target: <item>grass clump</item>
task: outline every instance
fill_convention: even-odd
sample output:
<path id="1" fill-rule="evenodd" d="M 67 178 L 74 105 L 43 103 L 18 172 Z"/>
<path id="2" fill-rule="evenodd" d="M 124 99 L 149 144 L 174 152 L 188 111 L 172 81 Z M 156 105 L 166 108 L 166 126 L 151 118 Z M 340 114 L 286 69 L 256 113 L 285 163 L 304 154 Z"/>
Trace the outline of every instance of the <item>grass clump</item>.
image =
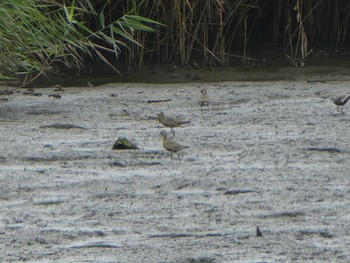
<path id="1" fill-rule="evenodd" d="M 0 60 L 0 79 L 4 80 L 15 79 L 22 77 L 24 85 L 42 74 L 57 71 L 60 65 L 70 68 L 74 67 L 79 68 L 84 67 L 84 56 L 97 57 L 118 71 L 107 58 L 106 54 L 113 54 L 117 59 L 122 47 L 129 47 L 130 43 L 140 46 L 134 37 L 136 32 L 140 30 L 151 32 L 155 30 L 149 25 L 157 22 L 132 14 L 125 14 L 113 20 L 109 13 L 108 5 L 99 5 L 102 1 L 77 0 L 67 1 L 46 0 L 42 1 L 36 0 L 1 0 L 0 5 L 0 49 L 1 53 Z M 99 11 L 94 7 L 98 7 Z"/>

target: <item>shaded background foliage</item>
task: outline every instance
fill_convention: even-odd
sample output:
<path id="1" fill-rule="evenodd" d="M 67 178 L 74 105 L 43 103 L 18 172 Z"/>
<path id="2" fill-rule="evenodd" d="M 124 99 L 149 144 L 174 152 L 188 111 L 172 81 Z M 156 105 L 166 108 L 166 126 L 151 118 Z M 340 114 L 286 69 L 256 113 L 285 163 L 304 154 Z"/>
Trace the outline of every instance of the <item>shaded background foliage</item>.
<path id="1" fill-rule="evenodd" d="M 345 0 L 166 0 L 56 0 L 2 0 L 0 4 L 0 71 L 1 77 L 24 75 L 32 73 L 41 74 L 56 70 L 58 64 L 69 68 L 73 67 L 78 69 L 85 66 L 85 61 L 94 58 L 113 67 L 116 62 L 139 68 L 147 61 L 154 63 L 173 63 L 185 65 L 195 62 L 205 66 L 227 66 L 237 63 L 248 64 L 256 59 L 250 50 L 263 48 L 277 50 L 295 65 L 300 65 L 308 55 L 317 55 L 316 48 L 341 51 L 349 44 L 350 1 Z"/>
<path id="2" fill-rule="evenodd" d="M 304 57 L 316 44 L 332 49 L 341 49 L 349 43 L 349 27 L 350 1 L 342 0 L 212 0 L 203 1 L 199 0 L 192 0 L 152 1 L 144 0 L 140 6 L 140 15 L 149 17 L 166 25 L 157 29 L 159 33 L 157 38 L 147 36 L 138 38 L 145 46 L 149 52 L 148 57 L 161 61 L 187 64 L 194 59 L 206 64 L 229 65 L 231 60 L 238 55 L 242 55 L 244 63 L 249 55 L 249 48 L 261 48 L 265 47 L 277 49 L 288 56 L 293 63 L 303 56 L 301 51 L 302 45 L 306 45 Z M 302 34 L 305 38 L 302 44 Z"/>

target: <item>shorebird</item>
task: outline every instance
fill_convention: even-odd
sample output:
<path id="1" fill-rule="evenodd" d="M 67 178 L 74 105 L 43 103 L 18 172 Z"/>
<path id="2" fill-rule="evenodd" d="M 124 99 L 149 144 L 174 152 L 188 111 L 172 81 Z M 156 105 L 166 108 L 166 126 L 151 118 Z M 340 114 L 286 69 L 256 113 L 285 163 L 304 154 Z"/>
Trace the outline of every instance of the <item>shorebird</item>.
<path id="1" fill-rule="evenodd" d="M 168 151 L 169 151 L 171 158 L 172 161 L 173 159 L 173 153 L 176 153 L 178 157 L 179 161 L 180 159 L 180 157 L 178 151 L 179 151 L 185 147 L 182 146 L 178 143 L 172 139 L 168 138 L 167 139 L 167 134 L 164 130 L 162 131 L 161 131 L 160 135 L 162 138 L 163 143 L 163 147 Z"/>
<path id="2" fill-rule="evenodd" d="M 346 95 L 348 96 L 343 96 L 337 97 L 333 99 L 332 98 L 333 103 L 337 106 L 337 111 L 339 111 L 339 107 L 341 107 L 341 113 L 343 110 L 343 106 L 347 103 L 350 98 L 350 95 Z"/>
<path id="3" fill-rule="evenodd" d="M 202 88 L 200 92 L 200 95 L 198 103 L 200 105 L 201 109 L 202 112 L 202 108 L 205 106 L 209 109 L 209 97 L 208 97 L 206 89 Z"/>
<path id="4" fill-rule="evenodd" d="M 160 123 L 167 127 L 171 128 L 171 131 L 173 135 L 173 137 L 175 136 L 175 132 L 173 128 L 178 127 L 179 127 L 190 122 L 191 121 L 186 121 L 178 119 L 174 117 L 165 116 L 163 112 L 160 112 L 158 115 L 158 119 Z"/>

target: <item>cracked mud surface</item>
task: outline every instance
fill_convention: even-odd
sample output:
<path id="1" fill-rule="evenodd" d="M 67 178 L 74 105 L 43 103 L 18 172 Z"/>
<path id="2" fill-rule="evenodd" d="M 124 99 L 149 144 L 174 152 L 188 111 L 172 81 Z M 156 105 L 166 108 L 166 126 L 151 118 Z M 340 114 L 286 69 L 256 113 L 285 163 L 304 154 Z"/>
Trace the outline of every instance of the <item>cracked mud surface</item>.
<path id="1" fill-rule="evenodd" d="M 344 113 L 337 112 L 329 98 L 348 93 L 349 82 L 343 80 L 321 83 L 308 83 L 304 80 L 291 81 L 201 83 L 197 84 L 110 84 L 93 88 L 67 88 L 61 93 L 62 99 L 48 98 L 53 89 L 42 89 L 43 97 L 25 96 L 18 93 L 10 97 L 8 103 L 0 106 L 1 151 L 0 156 L 0 262 L 260 262 L 350 262 L 350 224 L 350 176 L 350 105 L 344 106 Z M 159 132 L 164 129 L 155 118 L 159 111 L 191 120 L 190 124 L 176 129 L 176 140 L 189 148 L 182 150 L 181 160 L 172 160 L 162 147 Z M 112 145 L 120 137 L 126 137 L 138 145 L 140 150 L 112 151 Z M 209 111 L 199 109 L 197 99 L 201 86 L 206 88 L 211 100 Z M 147 103 L 147 100 L 168 100 L 172 101 L 160 103 Z M 263 237 L 255 236 L 258 225 Z M 119 96 L 110 97 L 113 92 Z"/>

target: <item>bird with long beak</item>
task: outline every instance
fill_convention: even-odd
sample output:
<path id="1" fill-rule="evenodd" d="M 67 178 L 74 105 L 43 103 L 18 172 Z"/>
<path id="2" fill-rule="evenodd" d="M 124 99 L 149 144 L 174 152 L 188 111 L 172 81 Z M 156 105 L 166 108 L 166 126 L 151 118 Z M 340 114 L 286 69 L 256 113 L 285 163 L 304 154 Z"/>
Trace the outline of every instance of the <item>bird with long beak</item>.
<path id="1" fill-rule="evenodd" d="M 338 112 L 340 107 L 341 108 L 340 110 L 342 113 L 344 105 L 349 101 L 350 97 L 350 95 L 346 95 L 348 96 L 343 96 L 337 97 L 333 99 L 332 100 L 335 105 L 336 105 L 337 109 Z"/>
<path id="2" fill-rule="evenodd" d="M 174 140 L 169 138 L 167 138 L 167 134 L 164 130 L 162 131 L 161 131 L 160 135 L 162 138 L 163 146 L 170 154 L 171 160 L 173 160 L 173 153 L 176 153 L 178 157 L 179 161 L 180 160 L 180 156 L 178 152 L 184 148 L 183 146 L 178 143 Z"/>
<path id="3" fill-rule="evenodd" d="M 175 135 L 174 127 L 179 127 L 185 124 L 187 124 L 191 122 L 189 121 L 185 121 L 174 117 L 166 116 L 165 116 L 163 112 L 160 112 L 158 115 L 158 119 L 160 123 L 167 127 L 171 128 L 171 131 L 173 135 L 173 138 Z"/>

